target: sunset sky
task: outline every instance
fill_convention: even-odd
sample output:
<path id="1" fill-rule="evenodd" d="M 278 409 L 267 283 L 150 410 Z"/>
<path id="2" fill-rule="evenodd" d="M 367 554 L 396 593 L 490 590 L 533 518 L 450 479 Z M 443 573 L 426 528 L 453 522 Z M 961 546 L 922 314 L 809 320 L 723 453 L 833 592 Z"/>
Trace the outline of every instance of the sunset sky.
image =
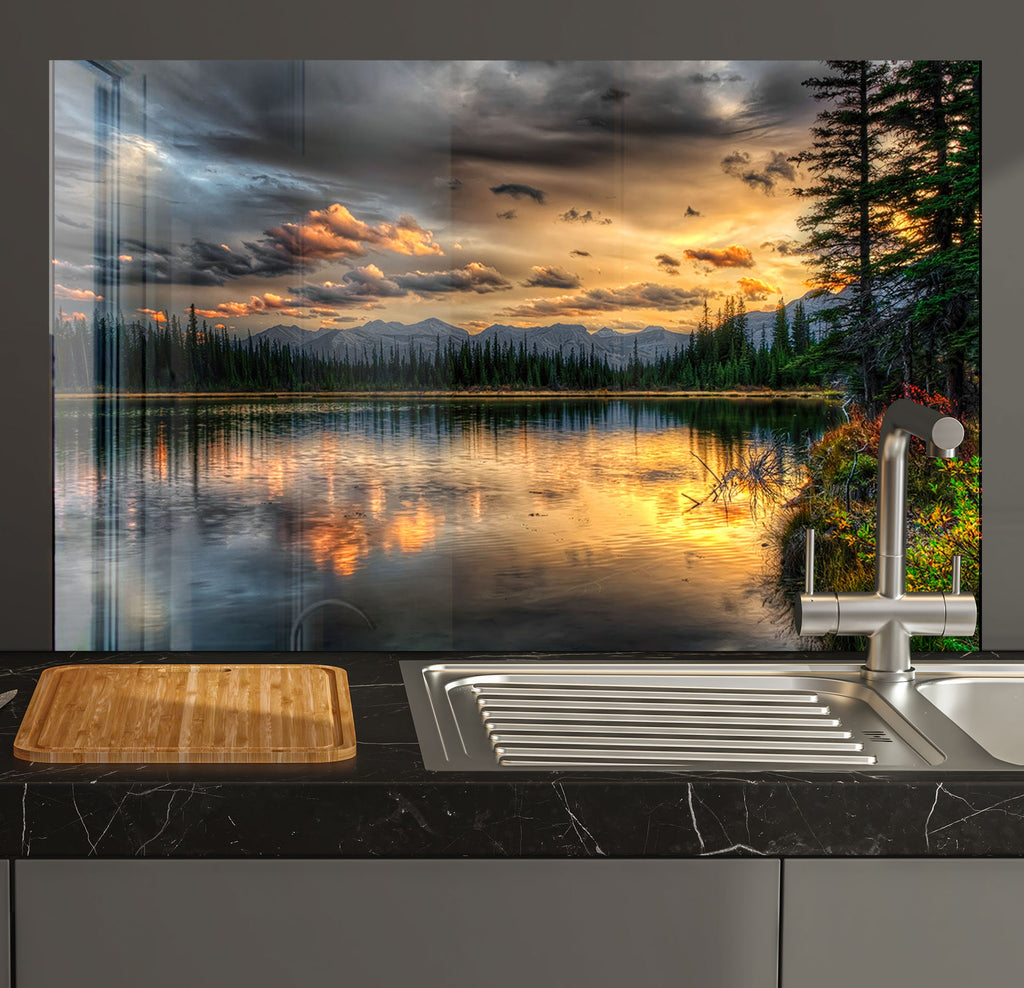
<path id="1" fill-rule="evenodd" d="M 789 159 L 810 144 L 809 128 L 820 108 L 801 81 L 823 72 L 819 62 L 172 62 L 118 62 L 124 74 L 119 164 L 121 310 L 128 318 L 183 313 L 193 301 L 202 317 L 240 332 L 291 322 L 307 328 L 354 326 L 375 318 L 411 323 L 433 316 L 475 332 L 494 322 L 525 326 L 566 322 L 631 331 L 651 324 L 684 331 L 694 328 L 706 297 L 713 311 L 730 295 L 743 295 L 749 309 L 765 309 L 805 294 L 808 271 L 795 250 L 798 217 L 808 204 L 790 194 L 794 184 L 808 183 Z M 93 243 L 97 196 L 93 112 L 97 72 L 81 63 L 57 62 L 54 71 L 53 309 L 92 316 L 96 293 Z"/>

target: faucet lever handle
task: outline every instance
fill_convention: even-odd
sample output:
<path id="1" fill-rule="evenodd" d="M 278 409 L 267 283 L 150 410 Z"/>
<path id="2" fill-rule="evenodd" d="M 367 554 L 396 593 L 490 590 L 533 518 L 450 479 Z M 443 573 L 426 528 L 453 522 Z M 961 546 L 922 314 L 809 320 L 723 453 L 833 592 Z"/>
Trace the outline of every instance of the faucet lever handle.
<path id="1" fill-rule="evenodd" d="M 953 595 L 958 595 L 961 591 L 961 554 L 955 554 L 952 558 L 952 587 L 951 591 Z"/>
<path id="2" fill-rule="evenodd" d="M 815 539 L 815 530 L 808 526 L 805 530 L 805 591 L 807 595 L 813 595 L 814 591 L 814 561 Z"/>

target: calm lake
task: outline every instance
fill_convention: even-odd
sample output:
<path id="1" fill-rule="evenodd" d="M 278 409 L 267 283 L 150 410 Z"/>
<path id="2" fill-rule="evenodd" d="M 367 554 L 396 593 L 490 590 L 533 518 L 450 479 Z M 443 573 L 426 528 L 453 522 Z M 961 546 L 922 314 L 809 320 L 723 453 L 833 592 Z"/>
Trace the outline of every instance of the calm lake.
<path id="1" fill-rule="evenodd" d="M 55 413 L 56 641 L 57 649 L 328 650 L 742 650 L 799 648 L 789 615 L 774 592 L 775 553 L 767 533 L 774 505 L 736 490 L 730 500 L 708 498 L 718 481 L 775 448 L 784 472 L 783 501 L 797 489 L 806 446 L 842 415 L 836 406 L 815 400 L 656 398 L 353 399 L 302 397 L 292 399 L 57 400 Z"/>

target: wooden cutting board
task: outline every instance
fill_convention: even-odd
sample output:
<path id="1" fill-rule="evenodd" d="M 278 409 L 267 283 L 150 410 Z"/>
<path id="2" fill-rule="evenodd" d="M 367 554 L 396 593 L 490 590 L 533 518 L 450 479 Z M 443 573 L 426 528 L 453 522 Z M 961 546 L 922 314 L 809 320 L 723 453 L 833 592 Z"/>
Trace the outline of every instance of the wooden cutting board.
<path id="1" fill-rule="evenodd" d="M 104 762 L 139 763 L 170 762 L 328 762 L 354 757 L 356 744 L 347 675 L 340 667 L 308 664 L 120 664 L 66 665 L 43 670 L 13 745 L 16 757 L 39 762 Z"/>

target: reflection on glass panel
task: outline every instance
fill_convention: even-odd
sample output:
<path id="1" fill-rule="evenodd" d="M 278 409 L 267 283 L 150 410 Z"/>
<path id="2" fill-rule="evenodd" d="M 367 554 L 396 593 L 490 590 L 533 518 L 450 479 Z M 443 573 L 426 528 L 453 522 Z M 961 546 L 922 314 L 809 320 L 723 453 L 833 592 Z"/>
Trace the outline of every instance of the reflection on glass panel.
<path id="1" fill-rule="evenodd" d="M 738 650 L 799 648 L 787 597 L 800 578 L 802 524 L 815 524 L 829 589 L 860 589 L 871 564 L 874 496 L 872 428 L 885 403 L 902 394 L 947 405 L 976 431 L 978 304 L 977 62 L 509 63 L 505 62 L 54 62 L 55 629 L 58 649 Z M 976 591 L 979 460 L 972 438 L 952 465 L 913 466 L 912 582 L 917 590 L 944 576 L 947 550 L 965 555 L 965 585 Z M 864 91 L 874 128 L 850 162 L 825 157 L 812 128 L 845 126 L 833 111 Z M 942 120 L 884 109 L 922 105 L 929 93 L 946 107 Z M 928 177 L 958 190 L 952 212 Z M 849 210 L 850 195 L 872 200 L 868 214 Z"/>

